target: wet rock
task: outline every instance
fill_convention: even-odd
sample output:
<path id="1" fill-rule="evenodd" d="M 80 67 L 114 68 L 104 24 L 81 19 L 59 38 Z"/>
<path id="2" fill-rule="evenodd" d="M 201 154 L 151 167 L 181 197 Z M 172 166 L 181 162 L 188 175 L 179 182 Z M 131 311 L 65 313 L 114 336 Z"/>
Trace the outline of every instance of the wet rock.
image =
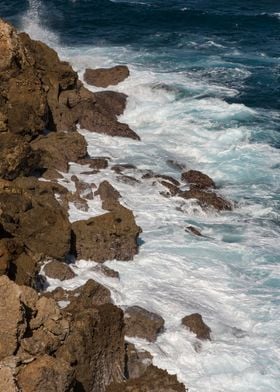
<path id="1" fill-rule="evenodd" d="M 108 158 L 98 157 L 94 158 L 87 158 L 79 160 L 78 163 L 84 165 L 90 165 L 88 166 L 92 169 L 99 170 L 106 169 L 108 166 Z"/>
<path id="2" fill-rule="evenodd" d="M 128 96 L 124 94 L 119 92 L 109 91 L 104 91 L 100 92 L 96 92 L 95 95 L 97 103 L 99 107 L 105 109 L 105 111 L 107 115 L 109 114 L 113 119 L 117 119 L 117 116 L 120 116 L 124 111 L 126 107 L 127 97 Z"/>
<path id="3" fill-rule="evenodd" d="M 186 169 L 186 168 L 185 164 L 180 163 L 175 160 L 167 160 L 167 163 L 171 168 L 181 171 L 185 169 Z"/>
<path id="4" fill-rule="evenodd" d="M 22 392 L 57 392 L 55 391 L 64 392 L 74 392 L 74 371 L 69 364 L 62 360 L 46 355 L 43 356 L 38 358 L 23 368 L 20 372 L 18 378 L 18 383 Z"/>
<path id="5" fill-rule="evenodd" d="M 83 136 L 76 132 L 71 132 L 67 133 L 61 132 L 59 133 L 50 133 L 46 136 L 41 136 L 33 141 L 31 144 L 33 150 L 40 151 L 41 157 L 41 166 L 46 169 L 55 169 L 64 172 L 68 171 L 69 162 L 76 162 L 83 158 L 87 156 L 87 144 Z"/>
<path id="6" fill-rule="evenodd" d="M 117 174 L 121 174 L 123 171 L 128 170 L 132 170 L 130 169 L 135 170 L 136 168 L 136 166 L 132 164 L 118 164 L 113 166 L 112 165 L 111 170 L 112 170 L 116 172 Z"/>
<path id="7" fill-rule="evenodd" d="M 138 378 L 130 380 L 126 382 L 120 383 L 115 383 L 109 386 L 106 390 L 106 392 L 169 392 L 187 392 L 183 384 L 178 382 L 177 377 L 173 375 L 169 375 L 166 371 L 158 368 L 152 365 L 150 365 L 142 376 Z"/>
<path id="8" fill-rule="evenodd" d="M 180 189 L 175 185 L 167 181 L 160 181 L 161 185 L 162 185 L 168 189 L 170 196 L 176 196 L 180 191 Z"/>
<path id="9" fill-rule="evenodd" d="M 12 180 L 21 175 L 28 176 L 40 169 L 40 156 L 38 152 L 34 151 L 31 147 L 25 140 L 10 133 L 5 133 L 0 136 L 1 140 L 0 147 L 0 178 L 8 180 Z"/>
<path id="10" fill-rule="evenodd" d="M 164 180 L 166 182 L 168 182 L 175 186 L 179 187 L 180 186 L 180 182 L 173 178 L 173 177 L 166 175 L 157 174 L 153 177 Z"/>
<path id="11" fill-rule="evenodd" d="M 84 79 L 88 84 L 93 85 L 97 87 L 101 87 L 105 88 L 111 85 L 116 85 L 126 79 L 129 75 L 129 69 L 125 66 L 120 65 L 110 68 L 90 69 L 86 69 L 84 75 Z"/>
<path id="12" fill-rule="evenodd" d="M 191 185 L 191 190 L 192 188 L 203 189 L 216 188 L 216 186 L 213 180 L 207 175 L 199 171 L 193 170 L 189 170 L 189 171 L 182 173 L 181 179 Z"/>
<path id="13" fill-rule="evenodd" d="M 95 268 L 94 266 L 94 270 L 101 273 L 106 276 L 111 278 L 115 278 L 119 279 L 119 272 L 116 271 L 104 265 L 100 264 L 98 264 Z"/>
<path id="14" fill-rule="evenodd" d="M 75 377 L 81 390 L 87 392 L 104 392 L 107 385 L 115 381 L 122 381 L 124 369 L 124 359 L 125 355 L 124 338 L 123 315 L 122 311 L 112 304 L 107 304 L 97 307 L 84 310 L 80 308 L 78 313 L 73 313 L 73 321 L 71 325 L 71 331 L 64 344 L 56 353 L 56 357 L 71 363 L 75 370 Z"/>
<path id="15" fill-rule="evenodd" d="M 102 208 L 105 210 L 111 211 L 119 207 L 120 206 L 119 201 L 118 201 L 121 196 L 119 192 L 107 181 L 104 181 L 100 183 L 100 184 L 97 191 L 93 194 L 96 196 L 99 195 L 101 200 L 102 200 Z"/>
<path id="16" fill-rule="evenodd" d="M 45 265 L 44 270 L 45 274 L 50 278 L 54 279 L 58 279 L 62 281 L 74 278 L 76 276 L 72 269 L 65 263 L 64 263 L 60 261 L 54 260 Z"/>
<path id="17" fill-rule="evenodd" d="M 143 338 L 149 341 L 154 342 L 157 338 L 158 334 L 162 332 L 164 328 L 164 321 L 162 317 L 154 313 L 148 311 L 138 306 L 135 306 L 126 308 L 125 313 L 125 332 L 126 336 Z"/>
<path id="18" fill-rule="evenodd" d="M 206 208 L 213 208 L 220 211 L 225 210 L 231 210 L 232 208 L 231 203 L 220 196 L 218 196 L 215 192 L 209 191 L 205 191 L 197 188 L 193 188 L 189 191 L 178 192 L 178 196 L 183 198 L 186 199 L 196 199 L 201 206 L 201 207 Z"/>
<path id="19" fill-rule="evenodd" d="M 71 180 L 75 182 L 76 191 L 79 197 L 84 199 L 91 200 L 93 199 L 93 188 L 97 188 L 95 184 L 89 184 L 85 182 L 80 180 L 77 176 L 73 176 L 72 175 Z"/>
<path id="20" fill-rule="evenodd" d="M 141 229 L 136 225 L 133 213 L 129 210 L 122 206 L 119 207 L 110 212 L 90 219 L 86 221 L 78 221 L 73 223 L 72 225 L 75 241 L 75 247 L 78 259 L 92 260 L 98 262 L 103 262 L 114 259 L 126 261 L 133 259 L 134 255 L 137 254 L 138 248 L 137 240 Z"/>
<path id="21" fill-rule="evenodd" d="M 140 377 L 144 374 L 146 370 L 152 363 L 152 356 L 149 352 L 142 350 L 137 350 L 135 346 L 134 345 L 130 343 L 126 343 L 126 373 L 125 375 L 127 379 L 135 379 Z"/>
<path id="22" fill-rule="evenodd" d="M 198 236 L 203 236 L 200 231 L 196 228 L 192 226 L 188 226 L 185 230 L 185 231 L 190 232 L 190 233 L 195 235 Z"/>
<path id="23" fill-rule="evenodd" d="M 123 175 L 119 176 L 117 176 L 116 179 L 120 182 L 130 185 L 132 185 L 132 186 L 138 183 L 140 183 L 140 181 L 135 178 L 131 176 Z"/>
<path id="24" fill-rule="evenodd" d="M 197 338 L 201 339 L 202 340 L 207 340 L 205 339 L 211 340 L 210 334 L 211 330 L 204 322 L 201 315 L 197 313 L 184 317 L 182 320 L 182 324 L 188 328 L 192 332 L 196 334 Z"/>

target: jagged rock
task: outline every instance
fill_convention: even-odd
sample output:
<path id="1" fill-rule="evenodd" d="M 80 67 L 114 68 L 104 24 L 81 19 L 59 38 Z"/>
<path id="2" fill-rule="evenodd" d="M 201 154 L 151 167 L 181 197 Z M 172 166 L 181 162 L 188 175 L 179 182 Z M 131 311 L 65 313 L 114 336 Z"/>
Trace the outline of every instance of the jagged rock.
<path id="1" fill-rule="evenodd" d="M 191 190 L 187 191 L 182 191 L 178 193 L 178 196 L 183 198 L 186 199 L 196 199 L 201 206 L 201 207 L 205 208 L 210 207 L 214 208 L 218 210 L 231 210 L 232 208 L 231 203 L 220 196 L 218 196 L 215 192 L 211 191 L 205 191 L 198 188 L 192 188 Z"/>
<path id="2" fill-rule="evenodd" d="M 40 155 L 31 148 L 31 147 L 25 140 L 10 133 L 6 133 L 4 134 L 0 134 L 0 178 L 8 180 L 12 180 L 21 175 L 30 175 L 40 168 Z"/>
<path id="3" fill-rule="evenodd" d="M 101 273 L 106 276 L 111 278 L 115 278 L 119 279 L 119 272 L 116 271 L 104 265 L 100 264 L 99 264 L 94 267 L 94 270 Z"/>
<path id="4" fill-rule="evenodd" d="M 193 170 L 189 170 L 189 171 L 182 173 L 181 179 L 191 185 L 191 188 L 206 189 L 212 188 L 216 188 L 216 186 L 213 180 L 207 175 L 199 171 Z"/>
<path id="5" fill-rule="evenodd" d="M 50 133 L 46 136 L 41 136 L 34 140 L 31 144 L 33 150 L 39 151 L 41 155 L 41 167 L 45 169 L 55 169 L 64 172 L 68 171 L 69 162 L 76 162 L 83 158 L 87 156 L 87 144 L 83 136 L 76 132 L 71 132 L 67 133 L 61 132 L 59 133 Z"/>
<path id="6" fill-rule="evenodd" d="M 173 178 L 173 177 L 166 175 L 157 174 L 153 177 L 164 180 L 166 182 L 168 182 L 172 184 L 177 187 L 181 186 L 180 185 L 180 182 Z"/>
<path id="7" fill-rule="evenodd" d="M 170 196 L 176 196 L 180 191 L 180 189 L 175 185 L 167 181 L 160 181 L 161 185 L 162 185 L 168 189 Z"/>
<path id="8" fill-rule="evenodd" d="M 75 384 L 74 375 L 74 371 L 68 363 L 60 359 L 59 360 L 47 355 L 38 358 L 23 368 L 18 375 L 18 383 L 22 392 L 73 392 Z"/>
<path id="9" fill-rule="evenodd" d="M 127 379 L 133 379 L 141 377 L 145 372 L 148 367 L 152 364 L 152 355 L 146 351 L 142 350 L 137 350 L 135 346 L 134 345 L 130 343 L 126 343 L 126 365 L 125 369 L 126 373 L 125 375 Z"/>
<path id="10" fill-rule="evenodd" d="M 162 317 L 154 313 L 148 311 L 138 306 L 134 306 L 126 308 L 125 313 L 125 332 L 126 336 L 143 338 L 149 341 L 154 342 L 157 338 L 158 334 L 162 332 L 164 328 L 164 321 Z"/>
<path id="11" fill-rule="evenodd" d="M 108 166 L 108 158 L 98 157 L 94 158 L 87 158 L 79 160 L 78 163 L 84 165 L 89 165 L 90 168 L 97 170 L 106 169 Z"/>
<path id="12" fill-rule="evenodd" d="M 126 382 L 120 383 L 115 383 L 109 386 L 106 390 L 106 392 L 187 392 L 183 384 L 178 382 L 176 375 L 170 375 L 164 370 L 158 368 L 152 365 L 150 365 L 142 376 L 138 378 L 130 380 Z"/>
<path id="13" fill-rule="evenodd" d="M 71 180 L 75 182 L 76 191 L 79 196 L 80 197 L 88 200 L 92 200 L 93 198 L 93 188 L 97 188 L 95 184 L 89 184 L 83 181 L 79 180 L 77 176 L 73 176 L 72 175 Z"/>
<path id="14" fill-rule="evenodd" d="M 44 271 L 46 275 L 50 278 L 54 279 L 58 279 L 62 281 L 74 278 L 76 276 L 72 269 L 65 263 L 62 262 L 57 260 L 53 260 L 44 266 Z"/>
<path id="15" fill-rule="evenodd" d="M 66 212 L 57 201 L 49 184 L 46 185 L 35 179 L 22 179 L 12 183 L 4 189 L 0 189 L 0 223 L 6 232 L 17 239 L 30 251 L 35 255 L 43 255 L 53 257 L 59 259 L 63 258 L 69 253 L 71 235 L 70 226 Z"/>
<path id="16" fill-rule="evenodd" d="M 124 175 L 122 174 L 121 176 L 117 176 L 116 179 L 120 182 L 130 185 L 132 185 L 132 186 L 138 183 L 140 183 L 140 181 L 135 178 L 131 176 Z"/>
<path id="17" fill-rule="evenodd" d="M 126 107 L 127 95 L 126 95 L 122 93 L 111 91 L 104 91 L 100 92 L 96 92 L 95 95 L 97 103 L 99 107 L 105 109 L 107 115 L 109 114 L 113 119 L 117 119 L 117 116 L 120 116 L 124 111 Z"/>
<path id="18" fill-rule="evenodd" d="M 6 240 L 0 239 L 0 276 L 7 274 L 9 267 L 11 259 L 11 255 L 8 248 Z"/>
<path id="19" fill-rule="evenodd" d="M 197 313 L 186 316 L 182 319 L 182 324 L 188 328 L 192 332 L 196 334 L 197 338 L 204 340 L 209 339 L 207 340 L 211 340 L 210 334 L 211 330 L 204 322 L 201 315 Z"/>
<path id="20" fill-rule="evenodd" d="M 0 363 L 0 391 L 11 392 L 18 392 L 18 388 L 16 384 L 15 377 L 14 373 L 12 368 L 8 366 L 2 365 L 1 361 Z M 1 47 L 0 49 L 1 51 Z"/>
<path id="21" fill-rule="evenodd" d="M 132 164 L 117 164 L 113 166 L 112 165 L 111 170 L 112 170 L 116 172 L 117 174 L 121 174 L 123 171 L 132 169 L 132 170 L 136 169 L 136 166 Z"/>
<path id="22" fill-rule="evenodd" d="M 94 194 L 95 195 L 99 195 L 101 200 L 102 200 L 102 208 L 105 210 L 111 211 L 120 206 L 119 201 L 118 201 L 121 196 L 119 192 L 107 181 L 102 181 L 104 182 L 101 182 L 97 190 Z"/>
<path id="23" fill-rule="evenodd" d="M 203 236 L 200 231 L 196 228 L 192 226 L 189 226 L 184 230 L 191 233 L 197 236 L 201 236 L 199 237 Z"/>
<path id="24" fill-rule="evenodd" d="M 75 370 L 75 377 L 81 390 L 87 392 L 104 392 L 107 385 L 115 381 L 122 381 L 124 369 L 124 359 L 125 355 L 124 342 L 123 314 L 121 310 L 112 304 L 107 304 L 94 308 L 90 308 L 84 310 L 80 308 L 78 312 L 73 314 L 73 321 L 71 324 L 71 331 L 64 344 L 56 353 L 56 358 L 65 360 L 73 365 Z"/>
<path id="25" fill-rule="evenodd" d="M 119 65 L 111 68 L 87 69 L 84 74 L 84 79 L 88 84 L 93 85 L 97 87 L 101 87 L 105 88 L 111 85 L 116 85 L 126 79 L 129 75 L 129 70 L 127 66 L 123 66 Z"/>
<path id="26" fill-rule="evenodd" d="M 77 221 L 72 224 L 76 252 L 78 259 L 92 260 L 98 262 L 103 262 L 114 259 L 126 261 L 133 259 L 138 250 L 137 240 L 141 229 L 136 225 L 133 213 L 129 210 L 122 206 L 119 207 L 108 213 L 89 219 L 86 221 Z"/>
<path id="27" fill-rule="evenodd" d="M 25 308 L 21 298 L 21 292 L 19 287 L 5 276 L 1 276 L 0 279 L 0 361 L 6 357 L 14 354 L 18 347 L 19 343 L 25 332 L 27 327 L 27 322 L 25 318 Z"/>

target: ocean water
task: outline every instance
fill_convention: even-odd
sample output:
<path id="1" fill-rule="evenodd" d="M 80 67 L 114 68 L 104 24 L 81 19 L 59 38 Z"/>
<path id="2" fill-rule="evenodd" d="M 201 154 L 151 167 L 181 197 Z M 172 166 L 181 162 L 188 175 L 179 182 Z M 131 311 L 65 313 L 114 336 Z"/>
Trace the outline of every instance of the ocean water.
<path id="1" fill-rule="evenodd" d="M 62 284 L 67 288 L 77 287 L 92 277 L 110 288 L 115 303 L 121 306 L 138 305 L 162 315 L 166 323 L 165 331 L 154 344 L 138 339 L 132 339 L 138 347 L 147 349 L 153 354 L 155 364 L 173 373 L 193 392 L 280 392 L 280 314 L 279 310 L 280 269 L 279 220 L 280 161 L 279 157 L 280 139 L 280 1 L 167 0 L 118 1 L 100 0 L 65 0 L 31 1 L 0 0 L 0 14 L 36 39 L 40 39 L 53 46 L 63 59 L 70 61 L 82 78 L 84 68 L 128 64 L 132 76 L 113 89 L 129 95 L 127 108 L 120 120 L 129 124 L 142 138 L 140 142 L 79 131 L 86 136 L 91 156 L 111 156 L 111 163 L 131 163 L 137 166 L 137 171 L 131 170 L 126 173 L 140 179 L 141 173 L 148 169 L 180 179 L 180 172 L 166 162 L 173 159 L 189 168 L 202 170 L 215 180 L 222 195 L 236 203 L 233 212 L 204 212 L 192 201 L 165 198 L 159 193 L 164 189 L 147 181 L 133 186 L 119 182 L 110 168 L 94 176 L 82 174 L 84 168 L 74 164 L 61 183 L 72 188 L 71 176 L 74 172 L 83 180 L 97 184 L 107 178 L 123 195 L 122 203 L 134 211 L 137 222 L 142 228 L 140 251 L 133 262 L 112 261 L 105 263 L 120 272 L 120 281 L 104 277 L 92 270 L 93 262 L 82 260 L 73 265 L 77 277 Z M 198 311 L 212 330 L 212 341 L 199 344 L 194 335 L 181 327 L 181 317 Z M 100 200 L 94 199 L 88 212 L 82 212 L 71 206 L 69 213 L 72 221 L 103 213 Z M 184 230 L 189 224 L 198 227 L 206 237 L 195 237 Z M 59 285 L 58 281 L 50 280 L 50 290 Z"/>

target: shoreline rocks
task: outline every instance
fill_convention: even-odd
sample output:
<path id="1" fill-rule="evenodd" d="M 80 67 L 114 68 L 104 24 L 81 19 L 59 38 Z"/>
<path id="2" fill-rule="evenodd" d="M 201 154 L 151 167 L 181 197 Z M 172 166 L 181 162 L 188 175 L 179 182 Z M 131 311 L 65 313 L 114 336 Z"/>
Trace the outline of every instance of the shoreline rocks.
<path id="1" fill-rule="evenodd" d="M 120 66 L 115 66 L 111 68 L 86 69 L 84 75 L 84 80 L 89 84 L 97 87 L 101 87 L 105 88 L 111 85 L 116 85 L 125 80 L 129 75 L 129 70 L 127 66 L 118 65 Z"/>

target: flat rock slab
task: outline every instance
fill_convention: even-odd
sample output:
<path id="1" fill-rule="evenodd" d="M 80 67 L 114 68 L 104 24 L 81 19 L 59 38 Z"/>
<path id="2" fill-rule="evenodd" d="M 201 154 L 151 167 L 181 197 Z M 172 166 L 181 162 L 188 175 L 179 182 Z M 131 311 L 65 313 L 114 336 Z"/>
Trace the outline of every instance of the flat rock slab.
<path id="1" fill-rule="evenodd" d="M 119 65 L 121 66 L 117 66 L 110 68 L 88 69 L 87 68 L 84 74 L 84 79 L 88 84 L 93 85 L 97 87 L 101 87 L 105 88 L 111 85 L 116 85 L 126 79 L 129 75 L 129 70 L 127 66 L 123 66 Z"/>

